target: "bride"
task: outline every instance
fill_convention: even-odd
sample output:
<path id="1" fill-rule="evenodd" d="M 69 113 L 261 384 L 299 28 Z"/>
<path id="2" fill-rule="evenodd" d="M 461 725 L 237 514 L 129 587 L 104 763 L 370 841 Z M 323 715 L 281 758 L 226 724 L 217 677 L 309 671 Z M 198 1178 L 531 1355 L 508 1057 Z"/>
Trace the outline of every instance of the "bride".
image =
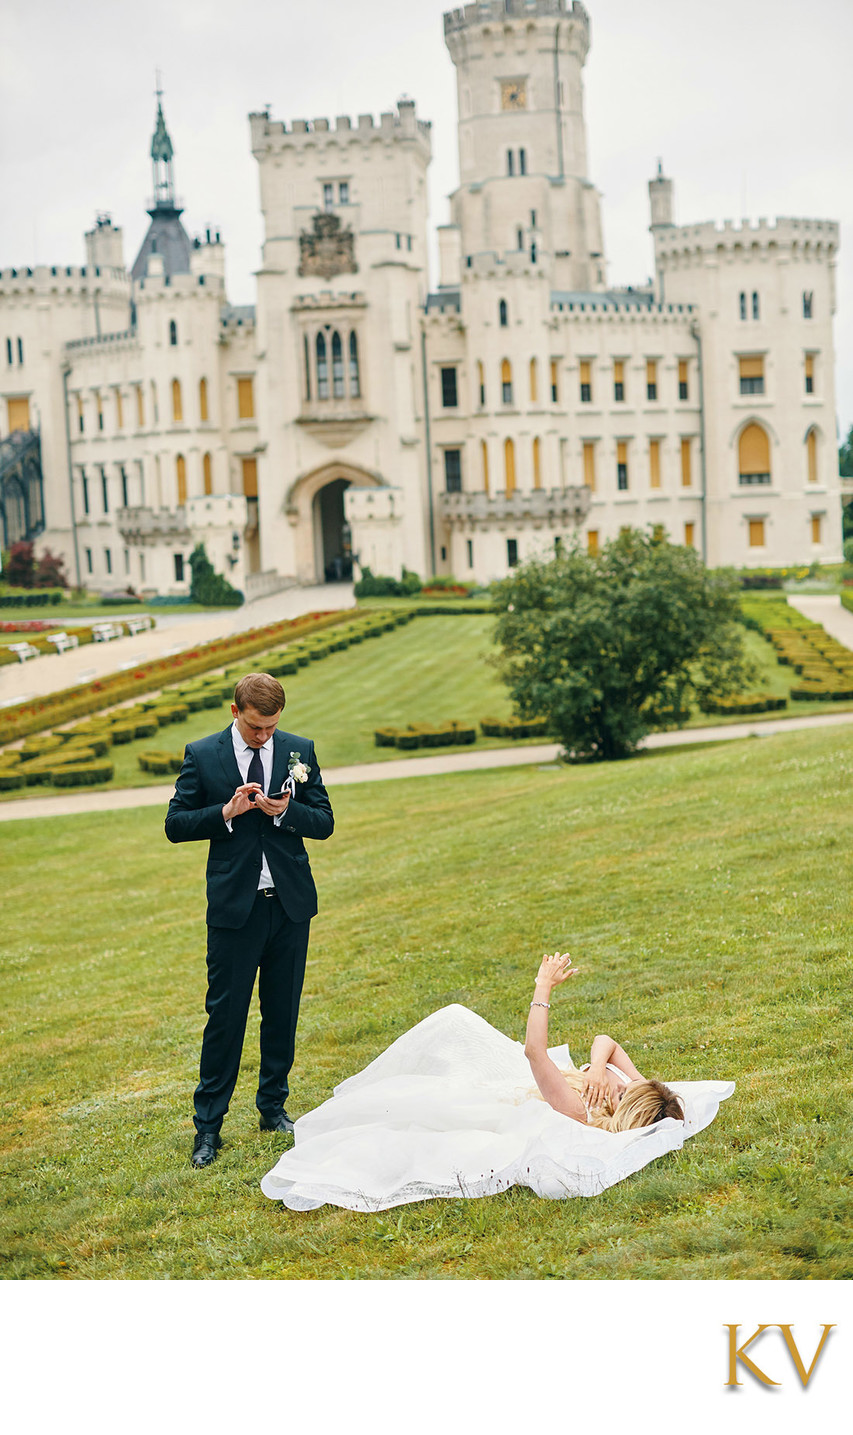
<path id="1" fill-rule="evenodd" d="M 732 1095 L 734 1083 L 718 1081 L 662 1083 L 644 1078 L 621 1046 L 605 1034 L 594 1038 L 588 1064 L 576 1069 L 566 1046 L 548 1049 L 548 1016 L 553 989 L 578 974 L 566 955 L 544 956 L 537 975 L 524 1048 L 466 1008 L 455 1004 L 435 1012 L 397 1040 L 362 1071 L 336 1086 L 333 1097 L 295 1122 L 295 1145 L 261 1181 L 262 1193 L 294 1210 L 310 1210 L 327 1203 L 357 1211 L 376 1211 L 435 1197 L 483 1197 L 520 1184 L 549 1199 L 595 1195 L 673 1149 L 714 1120 L 720 1101 Z"/>

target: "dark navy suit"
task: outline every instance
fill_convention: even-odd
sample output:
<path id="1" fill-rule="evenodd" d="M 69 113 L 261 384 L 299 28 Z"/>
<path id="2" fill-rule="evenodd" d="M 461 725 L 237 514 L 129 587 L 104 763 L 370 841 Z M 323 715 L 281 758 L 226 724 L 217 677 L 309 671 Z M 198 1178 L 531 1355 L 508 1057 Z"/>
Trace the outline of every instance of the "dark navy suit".
<path id="1" fill-rule="evenodd" d="M 297 786 L 279 826 L 257 809 L 234 817 L 230 833 L 221 811 L 244 781 L 235 758 L 231 726 L 220 733 L 189 744 L 166 817 L 165 832 L 171 842 L 209 840 L 207 868 L 208 989 L 199 1085 L 195 1094 L 195 1125 L 199 1132 L 218 1132 L 236 1085 L 248 1012 L 258 971 L 261 1014 L 261 1054 L 257 1106 L 263 1117 L 272 1122 L 282 1112 L 287 1095 L 311 919 L 317 912 L 317 893 L 303 839 L 328 839 L 335 822 L 310 739 L 277 730 L 273 736 L 272 794 L 284 788 L 292 751 L 311 769 L 306 782 Z M 276 890 L 274 899 L 257 895 L 263 853 Z"/>

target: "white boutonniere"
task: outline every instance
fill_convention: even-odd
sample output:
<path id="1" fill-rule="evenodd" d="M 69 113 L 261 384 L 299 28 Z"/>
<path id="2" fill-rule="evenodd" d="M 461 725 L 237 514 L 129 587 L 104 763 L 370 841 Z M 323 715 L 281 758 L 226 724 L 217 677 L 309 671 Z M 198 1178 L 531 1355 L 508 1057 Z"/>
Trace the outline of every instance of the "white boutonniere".
<path id="1" fill-rule="evenodd" d="M 288 774 L 295 782 L 302 783 L 306 782 L 309 776 L 311 770 L 310 766 L 303 762 L 299 751 L 291 751 L 288 763 Z"/>

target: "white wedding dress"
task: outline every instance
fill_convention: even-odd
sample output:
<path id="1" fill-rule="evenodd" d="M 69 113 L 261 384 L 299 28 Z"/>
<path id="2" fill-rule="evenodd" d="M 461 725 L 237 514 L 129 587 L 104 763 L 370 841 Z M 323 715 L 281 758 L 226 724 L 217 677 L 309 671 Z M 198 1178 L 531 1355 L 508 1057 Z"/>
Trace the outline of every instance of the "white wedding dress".
<path id="1" fill-rule="evenodd" d="M 453 1004 L 434 1013 L 403 1035 L 368 1066 L 336 1087 L 333 1097 L 295 1123 L 295 1145 L 260 1182 L 263 1193 L 294 1210 L 310 1210 L 327 1203 L 368 1213 L 434 1197 L 483 1197 L 520 1184 L 549 1199 L 596 1195 L 666 1152 L 675 1150 L 714 1119 L 721 1101 L 733 1094 L 733 1082 L 669 1082 L 684 1101 L 686 1121 L 666 1119 L 654 1125 L 622 1133 L 606 1132 L 563 1116 L 538 1098 L 523 1047 L 462 1006 Z M 566 1046 L 550 1050 L 551 1058 L 564 1070 L 573 1065 Z"/>

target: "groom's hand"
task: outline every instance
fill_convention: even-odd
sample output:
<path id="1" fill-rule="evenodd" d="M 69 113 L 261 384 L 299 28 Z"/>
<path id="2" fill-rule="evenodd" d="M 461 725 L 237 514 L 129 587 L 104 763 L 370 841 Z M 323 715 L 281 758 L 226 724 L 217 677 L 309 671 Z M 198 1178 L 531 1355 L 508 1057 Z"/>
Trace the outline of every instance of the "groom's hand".
<path id="1" fill-rule="evenodd" d="M 250 810 L 255 806 L 255 802 L 250 798 L 250 794 L 254 795 L 260 793 L 263 798 L 263 791 L 258 783 L 247 783 L 238 787 L 229 802 L 222 807 L 222 818 L 229 823 L 233 818 Z"/>
<path id="2" fill-rule="evenodd" d="M 280 799 L 275 800 L 263 794 L 259 793 L 253 805 L 265 814 L 274 818 L 282 816 L 287 809 L 291 795 L 288 790 Z"/>

